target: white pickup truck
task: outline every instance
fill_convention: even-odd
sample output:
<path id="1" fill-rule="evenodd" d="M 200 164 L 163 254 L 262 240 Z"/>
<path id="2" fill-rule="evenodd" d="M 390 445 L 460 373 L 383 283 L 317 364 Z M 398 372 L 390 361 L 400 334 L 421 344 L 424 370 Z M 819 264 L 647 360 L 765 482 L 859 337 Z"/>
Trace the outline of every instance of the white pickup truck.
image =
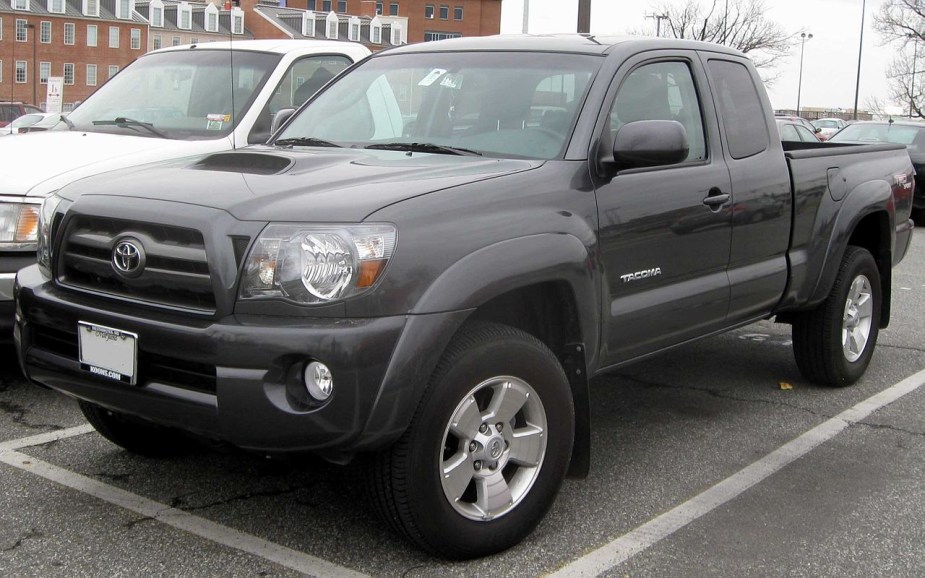
<path id="1" fill-rule="evenodd" d="M 38 215 L 42 198 L 74 180 L 120 168 L 231 149 L 267 141 L 273 118 L 278 111 L 297 107 L 340 71 L 371 54 L 361 44 L 323 40 L 251 40 L 171 47 L 148 53 L 117 74 L 51 130 L 0 140 L 2 171 L 0 178 L 0 341 L 10 341 L 14 309 L 13 288 L 15 272 L 35 261 Z"/>

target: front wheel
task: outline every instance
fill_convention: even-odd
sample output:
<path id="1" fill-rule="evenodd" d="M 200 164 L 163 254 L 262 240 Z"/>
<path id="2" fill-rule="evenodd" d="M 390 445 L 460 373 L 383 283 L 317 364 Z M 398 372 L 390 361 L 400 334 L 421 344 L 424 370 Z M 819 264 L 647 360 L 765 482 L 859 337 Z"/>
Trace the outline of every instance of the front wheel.
<path id="1" fill-rule="evenodd" d="M 410 540 L 431 553 L 460 560 L 495 553 L 517 544 L 534 529 L 551 505 L 568 468 L 574 434 L 574 410 L 569 384 L 558 360 L 544 344 L 522 331 L 496 324 L 472 324 L 452 342 L 435 371 L 428 390 L 406 433 L 391 449 L 376 456 L 370 466 L 368 483 L 374 501 L 385 518 Z"/>
<path id="2" fill-rule="evenodd" d="M 826 300 L 813 310 L 801 313 L 794 320 L 792 329 L 794 354 L 801 373 L 811 381 L 825 385 L 839 387 L 853 384 L 863 375 L 870 362 L 878 336 L 882 298 L 879 272 L 875 261 L 867 250 L 854 246 L 848 246 L 832 289 Z"/>

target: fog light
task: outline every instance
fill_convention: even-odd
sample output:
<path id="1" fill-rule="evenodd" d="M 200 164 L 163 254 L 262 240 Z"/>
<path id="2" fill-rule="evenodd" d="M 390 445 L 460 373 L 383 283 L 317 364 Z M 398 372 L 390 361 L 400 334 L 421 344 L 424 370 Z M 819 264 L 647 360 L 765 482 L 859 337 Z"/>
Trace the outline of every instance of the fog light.
<path id="1" fill-rule="evenodd" d="M 333 378 L 330 369 L 324 364 L 317 362 L 311 362 L 306 367 L 304 373 L 304 380 L 308 393 L 315 399 L 319 401 L 324 401 L 329 397 L 333 391 Z"/>

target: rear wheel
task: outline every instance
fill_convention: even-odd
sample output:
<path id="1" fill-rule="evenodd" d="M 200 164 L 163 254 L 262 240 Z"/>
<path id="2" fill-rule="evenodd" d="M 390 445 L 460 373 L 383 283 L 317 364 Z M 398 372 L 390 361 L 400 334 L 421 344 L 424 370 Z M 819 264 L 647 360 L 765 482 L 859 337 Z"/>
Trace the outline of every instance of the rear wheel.
<path id="1" fill-rule="evenodd" d="M 506 326 L 491 324 L 472 324 L 453 341 L 441 361 L 409 429 L 391 449 L 376 456 L 369 468 L 369 490 L 381 513 L 396 529 L 425 550 L 449 558 L 470 558 L 495 553 L 517 544 L 535 528 L 553 501 L 568 468 L 574 432 L 574 412 L 569 384 L 557 359 L 546 346 L 528 334 Z"/>
<path id="2" fill-rule="evenodd" d="M 87 421 L 104 437 L 113 443 L 131 452 L 151 457 L 164 457 L 189 453 L 197 447 L 195 441 L 177 430 L 147 422 L 105 409 L 97 405 L 81 400 L 79 406 Z"/>
<path id="3" fill-rule="evenodd" d="M 867 250 L 854 246 L 849 246 L 842 261 L 834 285 L 827 299 L 815 309 L 799 314 L 793 322 L 793 348 L 798 367 L 806 378 L 816 383 L 839 387 L 853 384 L 863 375 L 871 359 L 878 336 L 882 298 L 879 272 L 875 261 Z"/>

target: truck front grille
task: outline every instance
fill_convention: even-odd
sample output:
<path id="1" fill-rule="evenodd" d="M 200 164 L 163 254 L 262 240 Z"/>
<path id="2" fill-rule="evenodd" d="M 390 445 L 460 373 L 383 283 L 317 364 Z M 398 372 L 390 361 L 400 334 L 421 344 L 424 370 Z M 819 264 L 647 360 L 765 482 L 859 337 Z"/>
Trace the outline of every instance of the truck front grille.
<path id="1" fill-rule="evenodd" d="M 211 314 L 215 312 L 216 303 L 203 239 L 200 231 L 165 225 L 78 215 L 68 223 L 58 260 L 57 277 L 61 285 L 97 294 L 119 297 L 126 300 L 175 309 L 182 309 Z M 114 248 L 124 241 L 128 241 L 139 250 L 143 257 L 138 268 L 127 273 L 116 270 Z"/>

